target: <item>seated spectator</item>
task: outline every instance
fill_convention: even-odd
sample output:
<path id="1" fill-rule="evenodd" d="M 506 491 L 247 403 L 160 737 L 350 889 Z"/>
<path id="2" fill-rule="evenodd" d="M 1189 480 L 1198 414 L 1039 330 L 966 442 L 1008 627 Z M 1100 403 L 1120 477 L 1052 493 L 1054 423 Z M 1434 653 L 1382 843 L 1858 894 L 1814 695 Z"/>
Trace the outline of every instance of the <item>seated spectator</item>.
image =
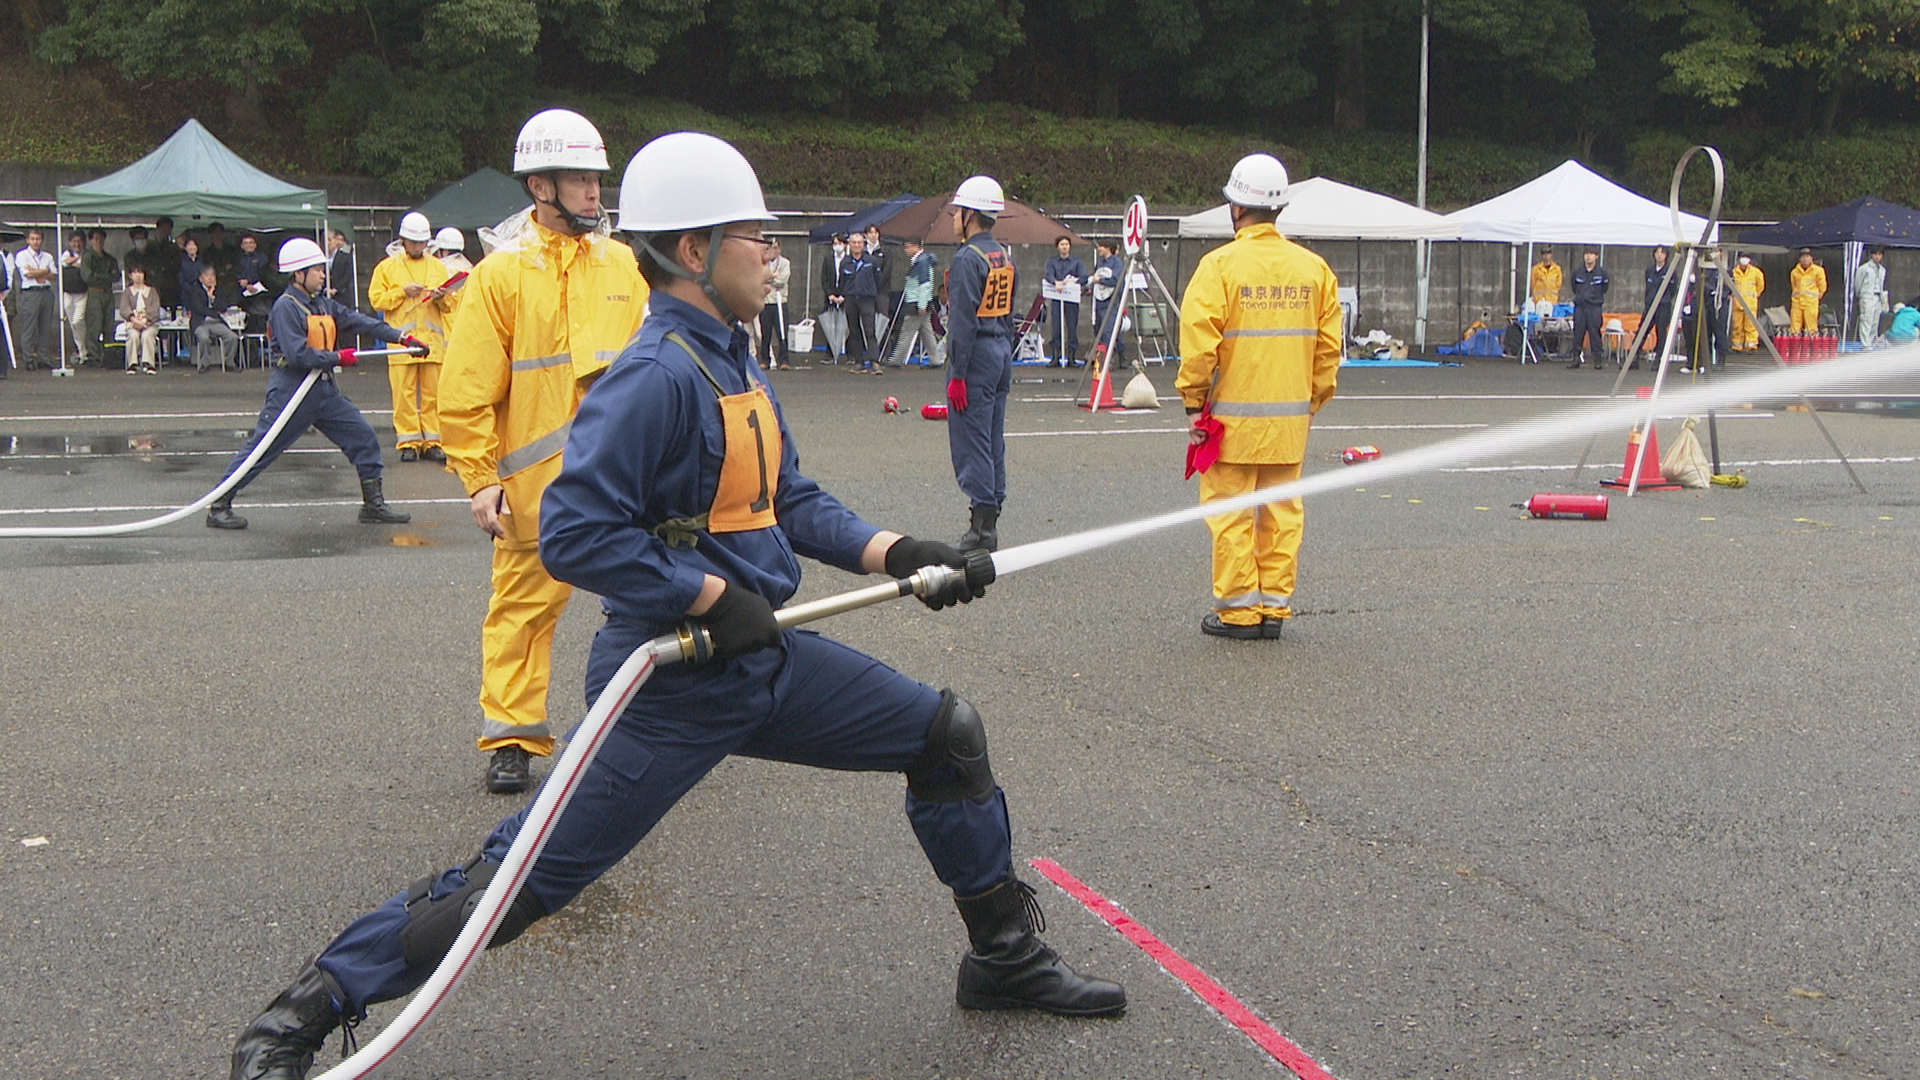
<path id="1" fill-rule="evenodd" d="M 1905 303 L 1895 305 L 1893 322 L 1885 336 L 1887 341 L 1896 344 L 1908 344 L 1914 342 L 1920 335 L 1920 296 L 1916 296 Z"/>
<path id="2" fill-rule="evenodd" d="M 125 369 L 128 374 L 157 374 L 158 325 L 161 318 L 161 308 L 157 289 L 147 284 L 147 270 L 143 264 L 134 261 L 128 268 L 129 285 L 121 294 L 117 312 L 127 328 Z"/>
<path id="3" fill-rule="evenodd" d="M 178 262 L 177 277 L 180 287 L 175 306 L 190 307 L 189 300 L 190 294 L 198 287 L 202 271 L 207 265 L 201 258 L 198 240 L 191 235 L 184 237 L 180 245 L 181 254 Z"/>
<path id="4" fill-rule="evenodd" d="M 212 266 L 203 266 L 195 286 L 187 291 L 186 300 L 194 342 L 192 356 L 196 371 L 202 373 L 211 362 L 210 355 L 216 346 L 220 352 L 218 362 L 223 372 L 230 364 L 237 365 L 239 345 L 239 337 L 224 321 L 222 314 L 236 299 L 218 284 L 218 274 Z"/>

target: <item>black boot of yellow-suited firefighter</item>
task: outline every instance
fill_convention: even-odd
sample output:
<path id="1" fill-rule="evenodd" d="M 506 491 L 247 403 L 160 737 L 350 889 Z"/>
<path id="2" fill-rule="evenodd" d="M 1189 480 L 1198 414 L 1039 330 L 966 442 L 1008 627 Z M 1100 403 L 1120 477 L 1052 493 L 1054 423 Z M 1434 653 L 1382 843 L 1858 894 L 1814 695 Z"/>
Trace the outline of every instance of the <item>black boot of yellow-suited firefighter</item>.
<path id="1" fill-rule="evenodd" d="M 990 552 L 996 551 L 998 546 L 997 521 L 1000 511 L 998 507 L 975 505 L 971 507 L 970 527 L 954 545 L 963 552 L 979 549 L 984 549 Z"/>
<path id="2" fill-rule="evenodd" d="M 343 995 L 334 979 L 311 962 L 288 988 L 275 998 L 266 1010 L 249 1024 L 236 1042 L 232 1057 L 230 1080 L 305 1080 L 314 1058 L 329 1034 L 343 1023 L 342 1009 Z"/>
<path id="3" fill-rule="evenodd" d="M 960 962 L 956 998 L 961 1007 L 973 1009 L 1035 1008 L 1062 1015 L 1089 1017 L 1119 1014 L 1126 1008 L 1126 992 L 1117 982 L 1081 977 L 1036 935 L 1046 926 L 1031 887 L 1014 877 L 987 893 L 971 898 L 956 898 L 956 904 L 967 926 L 973 949 Z"/>
<path id="4" fill-rule="evenodd" d="M 358 516 L 359 522 L 370 524 L 404 524 L 411 521 L 410 515 L 390 509 L 384 498 L 381 478 L 375 477 L 361 480 L 363 503 Z"/>

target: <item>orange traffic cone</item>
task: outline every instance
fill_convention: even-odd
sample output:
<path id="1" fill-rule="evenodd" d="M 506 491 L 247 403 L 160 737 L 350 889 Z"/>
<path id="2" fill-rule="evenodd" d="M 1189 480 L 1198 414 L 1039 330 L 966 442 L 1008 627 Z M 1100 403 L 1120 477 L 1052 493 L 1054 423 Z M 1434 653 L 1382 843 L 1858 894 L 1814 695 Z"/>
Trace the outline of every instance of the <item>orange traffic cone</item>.
<path id="1" fill-rule="evenodd" d="M 1641 457 L 1637 487 L 1631 471 L 1642 440 L 1642 428 L 1636 423 L 1630 430 L 1621 472 L 1618 477 L 1599 481 L 1606 486 L 1621 488 L 1635 487 L 1636 491 L 1661 491 L 1680 490 L 1682 486 L 1668 481 L 1661 472 L 1657 432 L 1651 423 L 1646 427 L 1644 436 L 1645 450 Z M 1638 398 L 1645 399 L 1651 396 L 1651 387 L 1640 387 Z"/>
<path id="2" fill-rule="evenodd" d="M 1078 407 L 1090 411 L 1118 411 L 1123 409 L 1114 396 L 1112 380 L 1104 370 L 1094 378 L 1090 392 L 1092 400 L 1080 402 Z"/>

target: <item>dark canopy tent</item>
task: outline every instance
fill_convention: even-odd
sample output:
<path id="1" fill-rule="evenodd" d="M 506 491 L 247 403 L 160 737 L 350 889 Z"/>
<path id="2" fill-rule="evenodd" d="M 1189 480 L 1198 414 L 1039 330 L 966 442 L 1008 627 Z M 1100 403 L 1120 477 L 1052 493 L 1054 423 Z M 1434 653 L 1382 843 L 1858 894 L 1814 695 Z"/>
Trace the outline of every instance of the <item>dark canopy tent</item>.
<path id="1" fill-rule="evenodd" d="M 1742 232 L 1736 245 L 1774 245 L 1791 250 L 1806 247 L 1842 247 L 1843 253 L 1844 301 L 1841 316 L 1842 337 L 1853 321 L 1856 267 L 1864 260 L 1863 249 L 1870 246 L 1906 248 L 1920 248 L 1920 211 L 1872 197 L 1862 197 L 1843 204 L 1812 212 L 1772 225 Z"/>
<path id="2" fill-rule="evenodd" d="M 830 220 L 809 230 L 809 243 L 817 245 L 830 243 L 835 234 L 863 231 L 867 225 L 881 222 L 891 217 L 899 211 L 920 201 L 920 197 L 911 193 L 904 193 L 884 202 L 863 208 L 839 218 Z"/>
<path id="3" fill-rule="evenodd" d="M 427 216 L 434 229 L 450 226 L 467 231 L 494 226 L 529 206 L 530 202 L 522 183 L 490 167 L 485 167 L 446 187 L 413 209 Z"/>

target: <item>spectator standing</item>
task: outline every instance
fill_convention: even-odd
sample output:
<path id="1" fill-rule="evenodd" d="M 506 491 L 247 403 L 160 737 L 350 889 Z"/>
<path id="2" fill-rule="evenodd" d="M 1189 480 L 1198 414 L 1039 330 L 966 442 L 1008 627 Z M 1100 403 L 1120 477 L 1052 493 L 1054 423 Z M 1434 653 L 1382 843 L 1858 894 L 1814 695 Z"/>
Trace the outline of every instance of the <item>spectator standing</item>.
<path id="1" fill-rule="evenodd" d="M 853 366 L 848 370 L 858 374 L 879 374 L 877 363 L 877 342 L 873 339 L 875 309 L 879 293 L 879 266 L 867 256 L 865 235 L 855 234 L 849 238 L 848 253 L 841 259 L 836 271 L 833 290 L 847 324 L 847 353 Z"/>
<path id="2" fill-rule="evenodd" d="M 1556 261 L 1554 251 L 1550 248 L 1543 248 L 1539 262 L 1531 269 L 1529 297 L 1537 304 L 1544 302 L 1550 304 L 1558 303 L 1563 283 L 1563 269 Z"/>
<path id="3" fill-rule="evenodd" d="M 836 298 L 834 290 L 840 262 L 847 254 L 849 237 L 843 233 L 836 233 L 829 253 L 821 266 L 821 279 L 824 296 L 823 307 L 818 315 L 818 323 L 829 350 L 830 362 L 835 362 L 845 353 L 848 331 L 841 300 Z"/>
<path id="4" fill-rule="evenodd" d="M 175 304 L 181 307 L 189 307 L 193 292 L 200 287 L 202 272 L 209 265 L 201 258 L 199 240 L 188 234 L 180 244 L 181 251 L 176 274 L 180 289 Z"/>
<path id="5" fill-rule="evenodd" d="M 60 302 L 56 296 L 63 267 L 58 266 L 52 252 L 44 250 L 44 233 L 37 227 L 27 232 L 27 246 L 14 254 L 15 277 L 17 282 L 15 303 L 19 319 L 16 335 L 22 366 L 29 371 L 42 367 L 52 368 L 57 351 L 56 338 L 60 321 Z"/>
<path id="6" fill-rule="evenodd" d="M 239 338 L 224 319 L 223 314 L 234 298 L 219 285 L 217 271 L 209 265 L 201 267 L 197 283 L 187 292 L 186 305 L 193 338 L 192 357 L 196 372 L 203 372 L 213 360 L 211 355 L 217 347 L 219 366 L 223 372 L 231 365 L 237 365 Z"/>
<path id="7" fill-rule="evenodd" d="M 1873 247 L 1867 260 L 1855 270 L 1854 289 L 1859 306 L 1858 323 L 1858 338 L 1863 347 L 1872 347 L 1879 339 L 1879 322 L 1887 307 L 1887 279 L 1883 248 Z"/>
<path id="8" fill-rule="evenodd" d="M 1183 295 L 1180 329 L 1182 359 L 1175 385 L 1192 422 L 1191 444 L 1217 443 L 1218 458 L 1200 473 L 1199 492 L 1202 503 L 1221 501 L 1298 478 L 1313 415 L 1334 395 L 1342 349 L 1342 316 L 1335 275 L 1321 257 L 1283 237 L 1273 223 L 1290 196 L 1285 166 L 1269 154 L 1253 154 L 1236 164 L 1225 187 L 1236 238 L 1200 259 Z M 1277 639 L 1290 615 L 1303 523 L 1303 502 L 1296 498 L 1206 518 L 1212 538 L 1213 609 L 1200 622 L 1204 634 L 1235 639 Z"/>
<path id="9" fill-rule="evenodd" d="M 1582 255 L 1583 265 L 1574 272 L 1573 279 L 1574 322 L 1572 349 L 1576 356 L 1567 369 L 1574 370 L 1590 359 L 1596 370 L 1604 370 L 1603 312 L 1606 294 L 1610 286 L 1610 277 L 1600 264 L 1598 250 L 1589 248 Z"/>
<path id="10" fill-rule="evenodd" d="M 356 470 L 363 498 L 357 521 L 363 524 L 406 524 L 411 516 L 391 509 L 383 498 L 381 450 L 376 435 L 354 403 L 338 389 L 332 373 L 336 366 L 351 367 L 358 361 L 354 348 L 338 348 L 338 340 L 346 331 L 421 350 L 420 343 L 376 319 L 344 307 L 323 296 L 325 255 L 312 240 L 296 236 L 282 245 L 278 254 L 280 271 L 289 276 L 289 286 L 275 302 L 269 324 L 267 389 L 256 425 L 246 445 L 236 452 L 223 477 L 232 475 L 258 445 L 312 370 L 320 375 L 268 449 L 239 481 L 208 508 L 205 525 L 220 530 L 244 530 L 249 522 L 232 511 L 233 499 L 311 426 L 346 454 Z"/>
<path id="11" fill-rule="evenodd" d="M 907 362 L 916 339 L 922 341 L 930 368 L 942 367 L 945 362 L 942 346 L 931 325 L 934 290 L 934 275 L 937 264 L 936 256 L 925 249 L 920 240 L 909 237 L 904 241 L 904 252 L 909 261 L 904 274 L 899 329 L 893 351 L 888 363 L 893 366 L 902 366 Z"/>
<path id="12" fill-rule="evenodd" d="M 163 216 L 156 220 L 151 237 L 142 251 L 142 260 L 147 270 L 147 283 L 156 290 L 162 306 L 167 308 L 176 307 L 180 302 L 180 266 L 181 250 L 173 235 L 175 226 L 172 218 Z"/>
<path id="13" fill-rule="evenodd" d="M 15 360 L 15 344 L 12 338 L 11 328 L 14 320 L 13 297 L 15 271 L 12 253 L 0 246 L 0 315 L 6 315 L 5 321 L 0 321 L 0 327 L 4 327 L 9 331 L 0 335 L 0 367 L 0 380 L 6 379 Z"/>
<path id="14" fill-rule="evenodd" d="M 394 431 L 402 463 L 424 459 L 444 464 L 438 407 L 440 378 L 447 346 L 449 315 L 453 307 L 452 295 L 441 288 L 451 275 L 443 263 L 427 251 L 433 235 L 427 218 L 416 211 L 403 215 L 398 233 L 401 250 L 384 258 L 374 269 L 368 288 L 369 305 L 399 332 L 424 342 L 428 350 L 425 356 L 395 355 L 388 357 Z"/>
<path id="15" fill-rule="evenodd" d="M 780 249 L 776 248 L 769 263 L 771 278 L 766 302 L 759 313 L 760 349 L 758 363 L 768 370 L 787 369 L 791 366 L 786 360 L 787 346 L 785 339 L 785 308 L 788 300 L 792 269 L 791 262 Z"/>
<path id="16" fill-rule="evenodd" d="M 1740 254 L 1732 274 L 1732 289 L 1747 301 L 1744 307 L 1735 304 L 1731 319 L 1731 347 L 1733 352 L 1748 352 L 1757 350 L 1758 328 L 1748 311 L 1758 314 L 1760 298 L 1765 288 L 1765 275 L 1748 254 Z"/>
<path id="17" fill-rule="evenodd" d="M 202 260 L 215 268 L 221 282 L 235 282 L 238 252 L 228 238 L 225 228 L 221 223 L 215 222 L 208 227 L 202 253 Z"/>
<path id="18" fill-rule="evenodd" d="M 978 175 L 961 182 L 951 202 L 952 227 L 961 244 L 947 275 L 949 376 L 947 386 L 950 454 L 958 486 L 970 502 L 970 526 L 955 544 L 962 550 L 998 550 L 997 524 L 1006 496 L 1005 435 L 1006 398 L 1010 389 L 1014 331 L 1011 310 L 1017 282 L 1013 261 L 992 235 L 992 226 L 1006 203 L 1002 186 L 990 176 Z"/>
<path id="19" fill-rule="evenodd" d="M 1723 363 L 1729 348 L 1730 311 L 1732 305 L 1730 280 L 1721 270 L 1724 260 L 1724 251 L 1715 248 L 1700 261 L 1699 282 L 1690 282 L 1687 303 L 1689 325 L 1683 345 L 1690 360 L 1679 369 L 1684 373 L 1706 370 L 1709 365 L 1717 367 Z M 1693 288 L 1698 288 L 1698 296 L 1693 295 Z"/>
<path id="20" fill-rule="evenodd" d="M 1811 248 L 1802 247 L 1799 253 L 1796 266 L 1790 271 L 1790 332 L 1798 334 L 1814 334 L 1819 329 L 1819 305 L 1828 287 L 1825 268 L 1815 264 Z"/>
<path id="21" fill-rule="evenodd" d="M 878 287 L 872 339 L 877 360 L 884 345 L 892 318 L 896 313 L 893 280 L 894 261 L 890 252 L 885 249 L 878 224 L 870 224 L 864 229 L 867 257 L 875 264 Z"/>
<path id="22" fill-rule="evenodd" d="M 242 310 L 246 313 L 245 331 L 249 333 L 265 333 L 274 301 L 267 278 L 270 263 L 267 254 L 260 250 L 257 237 L 249 233 L 240 237 L 234 272 Z"/>
<path id="23" fill-rule="evenodd" d="M 60 255 L 60 313 L 67 337 L 73 346 L 73 366 L 84 364 L 86 348 L 88 288 L 84 271 L 87 249 L 85 232 L 78 230 L 66 236 L 67 249 Z M 64 354 L 61 358 L 61 367 L 67 366 Z"/>
<path id="24" fill-rule="evenodd" d="M 1667 273 L 1671 250 L 1663 245 L 1653 248 L 1652 263 L 1643 273 L 1643 321 L 1650 321 L 1653 325 L 1645 339 L 1646 344 L 1658 348 L 1664 340 L 1673 309 L 1673 299 L 1684 284 L 1678 281 L 1670 283 L 1665 294 L 1660 294 L 1659 289 Z M 1638 356 L 1631 361 L 1634 368 L 1638 368 Z"/>
<path id="25" fill-rule="evenodd" d="M 358 302 L 354 252 L 348 243 L 346 234 L 341 229 L 329 230 L 327 237 L 327 278 L 326 295 L 349 307 L 356 307 Z"/>
<path id="26" fill-rule="evenodd" d="M 1108 319 L 1120 309 L 1116 299 L 1123 285 L 1125 266 L 1112 239 L 1104 239 L 1096 242 L 1097 261 L 1089 282 L 1094 303 L 1094 321 L 1096 329 L 1095 352 L 1103 354 L 1110 339 L 1113 343 L 1113 354 L 1107 364 L 1112 371 L 1124 368 L 1125 343 L 1124 334 L 1115 335 Z"/>
<path id="27" fill-rule="evenodd" d="M 146 283 L 147 267 L 136 262 L 128 269 L 129 285 L 120 295 L 118 312 L 127 329 L 125 371 L 129 374 L 157 374 L 158 325 L 161 318 L 161 307 L 157 290 Z"/>
<path id="28" fill-rule="evenodd" d="M 120 262 L 106 250 L 106 231 L 96 228 L 89 232 L 87 248 L 83 254 L 81 271 L 87 290 L 85 304 L 85 360 L 97 367 L 103 365 L 105 344 L 112 340 L 112 319 L 114 308 L 114 292 L 120 282 Z"/>
<path id="29" fill-rule="evenodd" d="M 1079 302 L 1055 300 L 1045 305 L 1057 322 L 1052 335 L 1054 355 L 1048 366 L 1057 363 L 1060 367 L 1079 366 L 1080 345 L 1078 337 L 1078 322 L 1081 306 Z M 1043 278 L 1057 289 L 1065 285 L 1082 285 L 1088 277 L 1083 261 L 1072 254 L 1072 242 L 1070 236 L 1060 235 L 1055 242 L 1055 254 L 1046 262 Z"/>

